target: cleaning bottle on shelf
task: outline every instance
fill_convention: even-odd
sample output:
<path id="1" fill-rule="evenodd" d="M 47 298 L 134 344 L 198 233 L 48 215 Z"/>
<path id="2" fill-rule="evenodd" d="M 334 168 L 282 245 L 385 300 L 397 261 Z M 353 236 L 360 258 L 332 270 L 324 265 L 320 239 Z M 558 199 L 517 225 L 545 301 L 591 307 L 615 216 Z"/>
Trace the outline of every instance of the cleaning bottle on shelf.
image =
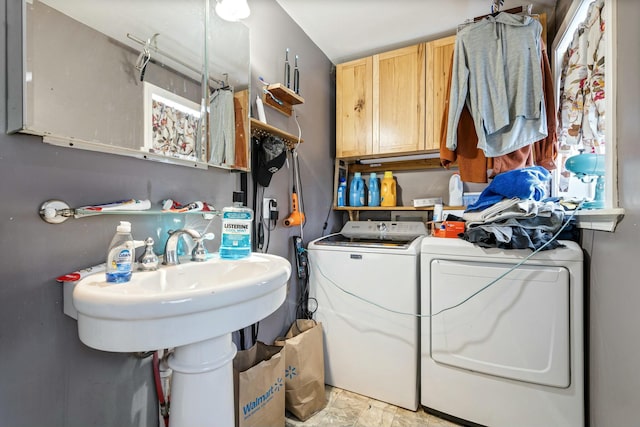
<path id="1" fill-rule="evenodd" d="M 346 178 L 344 177 L 340 177 L 339 182 L 337 193 L 337 205 L 338 207 L 342 207 L 346 206 L 347 190 Z"/>
<path id="2" fill-rule="evenodd" d="M 374 207 L 380 206 L 380 189 L 378 181 L 377 174 L 375 173 L 371 173 L 369 179 L 368 205 Z"/>
<path id="3" fill-rule="evenodd" d="M 116 233 L 112 239 L 108 249 L 106 268 L 106 281 L 110 283 L 123 283 L 127 282 L 131 279 L 135 252 L 134 241 L 131 234 L 131 224 L 126 221 L 121 221 L 116 230 Z"/>
<path id="4" fill-rule="evenodd" d="M 381 188 L 380 192 L 381 196 L 381 200 L 380 205 L 386 207 L 392 207 L 396 206 L 396 184 L 395 180 L 391 171 L 385 171 L 384 176 L 381 183 Z"/>
<path id="5" fill-rule="evenodd" d="M 253 218 L 253 211 L 249 208 L 243 206 L 244 200 L 244 192 L 233 192 L 233 206 L 223 208 L 221 242 L 219 250 L 219 256 L 223 259 L 239 259 L 247 257 L 251 255 L 252 248 L 251 237 L 251 226 Z"/>
<path id="6" fill-rule="evenodd" d="M 354 178 L 352 179 L 349 191 L 349 206 L 359 207 L 364 206 L 364 182 L 359 171 L 354 173 Z"/>
<path id="7" fill-rule="evenodd" d="M 455 172 L 451 177 L 449 181 L 449 206 L 463 206 L 463 183 L 459 174 Z"/>

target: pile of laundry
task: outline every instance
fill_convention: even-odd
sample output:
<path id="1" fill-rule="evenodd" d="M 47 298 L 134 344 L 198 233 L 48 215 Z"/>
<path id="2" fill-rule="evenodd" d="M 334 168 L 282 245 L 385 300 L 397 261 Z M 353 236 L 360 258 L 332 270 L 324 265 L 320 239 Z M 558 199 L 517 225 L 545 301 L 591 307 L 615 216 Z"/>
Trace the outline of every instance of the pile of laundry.
<path id="1" fill-rule="evenodd" d="M 575 223 L 565 224 L 565 208 L 555 199 L 547 198 L 550 173 L 542 167 L 534 166 L 501 173 L 495 177 L 480 195 L 477 201 L 466 209 L 462 218 L 466 222 L 465 233 L 459 237 L 483 247 L 495 247 L 505 249 L 552 249 L 563 246 L 554 236 L 562 229 L 564 239 L 575 239 Z"/>

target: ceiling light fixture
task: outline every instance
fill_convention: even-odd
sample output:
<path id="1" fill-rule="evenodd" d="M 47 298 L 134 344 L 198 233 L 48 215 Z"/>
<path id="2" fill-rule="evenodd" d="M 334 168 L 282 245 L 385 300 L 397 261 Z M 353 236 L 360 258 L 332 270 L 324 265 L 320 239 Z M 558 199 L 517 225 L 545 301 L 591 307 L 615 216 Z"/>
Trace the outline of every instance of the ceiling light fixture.
<path id="1" fill-rule="evenodd" d="M 250 14 L 250 9 L 248 5 L 247 0 L 217 0 L 217 3 L 215 7 L 215 10 L 218 16 L 226 21 L 235 22 L 248 17 Z"/>

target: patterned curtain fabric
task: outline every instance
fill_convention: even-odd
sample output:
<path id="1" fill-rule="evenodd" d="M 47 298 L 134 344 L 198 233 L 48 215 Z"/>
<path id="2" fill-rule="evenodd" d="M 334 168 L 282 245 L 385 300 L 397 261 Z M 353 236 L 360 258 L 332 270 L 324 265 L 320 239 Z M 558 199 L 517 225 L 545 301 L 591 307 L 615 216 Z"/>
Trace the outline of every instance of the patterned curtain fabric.
<path id="1" fill-rule="evenodd" d="M 590 5 L 586 19 L 575 32 L 573 39 L 564 57 L 561 76 L 560 91 L 560 100 L 558 116 L 558 140 L 561 150 L 568 149 L 573 146 L 583 146 L 587 152 L 604 154 L 605 150 L 605 85 L 604 81 L 605 65 L 605 42 L 604 38 L 605 20 L 603 13 L 604 0 L 596 0 Z"/>

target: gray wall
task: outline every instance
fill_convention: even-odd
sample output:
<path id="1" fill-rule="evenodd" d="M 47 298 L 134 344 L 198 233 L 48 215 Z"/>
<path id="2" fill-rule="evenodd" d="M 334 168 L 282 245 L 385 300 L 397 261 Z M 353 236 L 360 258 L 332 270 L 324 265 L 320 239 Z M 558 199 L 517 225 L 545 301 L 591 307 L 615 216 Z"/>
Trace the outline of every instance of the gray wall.
<path id="1" fill-rule="evenodd" d="M 59 275 L 103 262 L 108 244 L 120 217 L 101 216 L 70 220 L 60 225 L 50 225 L 40 219 L 37 212 L 42 202 L 52 198 L 63 199 L 75 207 L 129 198 L 148 198 L 154 202 L 170 197 L 180 201 L 207 200 L 219 208 L 231 203 L 231 192 L 240 188 L 240 174 L 220 170 L 199 170 L 92 152 L 56 147 L 42 143 L 40 138 L 27 135 L 5 135 L 5 108 L 3 104 L 0 123 L 0 198 L 4 200 L 0 221 L 0 344 L 3 354 L 0 370 L 0 424 L 9 427 L 157 426 L 157 416 L 150 362 L 127 355 L 92 350 L 79 342 L 75 321 L 63 315 L 61 286 L 54 280 Z M 273 0 L 251 0 L 252 16 L 247 20 L 251 33 L 254 86 L 259 75 L 274 81 L 280 80 L 285 47 L 300 56 L 302 94 L 307 101 L 299 110 L 304 142 L 299 151 L 308 221 L 304 231 L 305 242 L 319 236 L 330 206 L 333 172 L 331 114 L 333 103 L 330 63 L 323 53 L 306 37 Z M 295 313 L 296 285 L 292 280 L 287 301 L 279 311 L 261 324 L 259 339 L 269 342 L 286 330 Z M 171 226 L 171 218 L 131 216 L 134 238 L 153 236 L 160 241 Z M 285 169 L 274 176 L 267 193 L 278 198 L 283 216 L 287 213 L 290 180 Z M 301 231 L 281 228 L 273 233 L 269 252 L 290 258 L 291 236 Z M 0 98 L 6 99 L 5 74 L 5 0 L 0 2 L 3 27 L 0 33 Z M 274 111 L 266 112 L 271 123 L 297 135 L 296 122 Z M 217 219 L 213 226 L 218 236 L 220 224 Z M 217 250 L 218 239 L 210 249 Z"/>
<path id="2" fill-rule="evenodd" d="M 617 80 L 617 119 L 618 171 L 620 204 L 625 210 L 625 216 L 615 233 L 589 231 L 583 234 L 583 244 L 590 259 L 589 271 L 590 279 L 590 354 L 591 398 L 590 413 L 592 426 L 625 426 L 638 425 L 638 403 L 640 399 L 640 377 L 637 366 L 637 356 L 640 352 L 638 329 L 640 314 L 637 305 L 640 300 L 640 271 L 639 254 L 640 231 L 638 225 L 640 218 L 640 199 L 638 187 L 640 180 L 640 147 L 637 142 L 640 131 L 640 84 L 638 80 L 640 73 L 640 55 L 638 50 L 640 11 L 640 2 L 633 0 L 617 0 L 617 26 L 614 31 L 617 38 L 617 64 L 607 64 L 607 71 L 615 72 Z"/>

